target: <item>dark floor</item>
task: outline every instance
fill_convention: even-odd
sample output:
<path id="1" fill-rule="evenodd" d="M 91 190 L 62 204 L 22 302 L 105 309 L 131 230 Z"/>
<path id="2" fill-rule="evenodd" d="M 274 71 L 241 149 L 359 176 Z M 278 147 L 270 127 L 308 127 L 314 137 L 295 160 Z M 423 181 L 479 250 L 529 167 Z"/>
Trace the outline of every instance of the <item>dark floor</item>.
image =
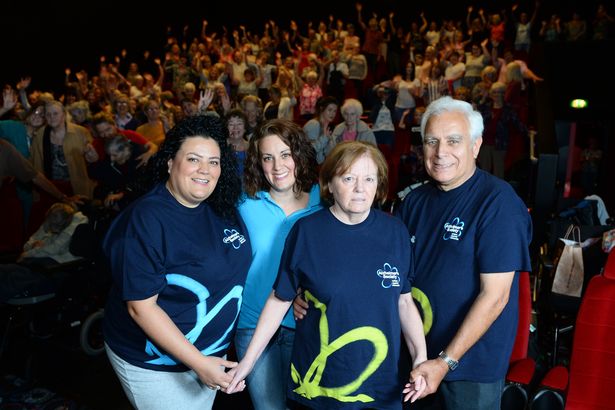
<path id="1" fill-rule="evenodd" d="M 81 325 L 63 328 L 56 328 L 51 331 L 37 327 L 32 328 L 32 312 L 38 316 L 54 311 L 54 306 L 50 305 L 41 311 L 22 311 L 17 314 L 0 360 L 0 410 L 10 409 L 97 410 L 127 410 L 131 408 L 112 369 L 104 353 L 96 356 L 87 355 L 80 347 L 79 336 Z M 544 334 L 540 337 L 536 332 L 531 339 L 529 355 L 537 359 L 537 381 L 554 359 L 550 351 L 549 335 Z M 231 409 L 248 410 L 253 409 L 247 391 L 234 395 L 219 394 L 213 409 Z M 561 337 L 556 362 L 565 364 L 569 359 L 572 332 Z M 5 320 L 14 309 L 0 306 L 0 316 L 4 332 Z"/>
<path id="2" fill-rule="evenodd" d="M 52 336 L 33 334 L 26 324 L 28 323 L 21 311 L 12 327 L 0 360 L 0 410 L 9 409 L 26 409 L 125 410 L 132 408 L 127 400 L 117 379 L 104 353 L 97 356 L 88 356 L 79 347 L 79 326 L 54 332 Z M 247 391 L 233 395 L 219 394 L 213 409 L 253 409 Z M 3 333 L 8 312 L 5 305 L 0 312 Z"/>

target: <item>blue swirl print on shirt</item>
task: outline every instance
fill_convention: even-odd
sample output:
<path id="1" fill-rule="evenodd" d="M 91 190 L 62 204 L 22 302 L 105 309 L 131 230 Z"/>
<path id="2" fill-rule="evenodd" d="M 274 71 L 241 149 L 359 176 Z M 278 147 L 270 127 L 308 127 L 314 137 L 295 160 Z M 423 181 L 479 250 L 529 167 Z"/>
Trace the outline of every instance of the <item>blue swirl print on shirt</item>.
<path id="1" fill-rule="evenodd" d="M 237 299 L 237 309 L 234 319 L 221 337 L 215 342 L 201 351 L 205 355 L 209 355 L 227 348 L 231 342 L 224 343 L 228 335 L 232 330 L 239 314 L 242 298 L 243 287 L 238 285 L 234 286 L 208 313 L 206 301 L 210 294 L 207 288 L 193 279 L 180 274 L 169 274 L 166 276 L 168 284 L 182 287 L 194 293 L 200 302 L 196 305 L 196 317 L 195 326 L 184 336 L 193 344 L 198 338 L 207 324 L 216 316 L 223 307 L 234 299 Z M 145 352 L 151 356 L 157 356 L 146 363 L 157 365 L 175 365 L 178 363 L 167 355 L 160 352 L 156 346 L 148 339 L 146 343 Z"/>

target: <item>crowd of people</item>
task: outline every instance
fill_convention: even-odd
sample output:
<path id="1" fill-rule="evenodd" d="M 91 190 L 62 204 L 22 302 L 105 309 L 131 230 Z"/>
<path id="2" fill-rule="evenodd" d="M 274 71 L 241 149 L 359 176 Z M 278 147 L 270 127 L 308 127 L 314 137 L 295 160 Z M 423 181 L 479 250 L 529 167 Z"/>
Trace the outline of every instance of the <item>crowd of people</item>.
<path id="1" fill-rule="evenodd" d="M 466 20 L 428 21 L 423 12 L 407 28 L 395 13 L 368 16 L 359 2 L 346 21 L 331 16 L 302 30 L 294 20 L 285 29 L 270 19 L 259 34 L 242 27 L 211 33 L 205 19 L 197 38 L 169 36 L 161 60 L 147 53 L 137 62 L 122 55 L 111 62 L 101 56 L 99 73 L 66 71 L 65 89 L 58 93 L 30 89 L 31 78 L 4 88 L 0 110 L 0 157 L 0 177 L 15 176 L 24 232 L 38 225 L 50 203 L 60 201 L 73 206 L 93 201 L 117 214 L 102 244 L 114 280 L 105 311 L 106 352 L 131 404 L 137 408 L 211 408 L 218 390 L 231 394 L 247 387 L 255 409 L 316 408 L 362 408 L 399 409 L 407 401 L 420 408 L 497 409 L 516 329 L 518 272 L 530 270 L 531 221 L 522 200 L 502 178 L 527 152 L 529 86 L 544 79 L 527 65 L 533 38 L 604 39 L 613 20 L 601 4 L 591 31 L 577 13 L 564 25 L 556 17 L 533 30 L 540 4 L 536 1 L 532 10 L 489 11 L 468 7 Z M 409 193 L 391 218 L 385 209 L 407 185 L 430 181 Z M 239 362 L 227 360 L 227 350 L 233 344 Z M 404 348 L 410 353 L 407 362 L 399 366 Z M 497 239 L 506 231 L 506 247 Z"/>

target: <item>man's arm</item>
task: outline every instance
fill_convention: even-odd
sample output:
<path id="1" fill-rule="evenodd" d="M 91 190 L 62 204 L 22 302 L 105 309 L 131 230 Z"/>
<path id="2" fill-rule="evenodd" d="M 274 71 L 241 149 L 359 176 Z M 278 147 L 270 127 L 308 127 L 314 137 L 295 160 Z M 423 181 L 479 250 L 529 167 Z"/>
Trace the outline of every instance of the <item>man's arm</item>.
<path id="1" fill-rule="evenodd" d="M 504 273 L 489 273 L 480 275 L 480 291 L 457 332 L 444 351 L 450 358 L 459 361 L 463 356 L 484 334 L 499 316 L 508 302 L 511 287 L 515 272 L 506 272 Z M 436 391 L 439 385 L 449 370 L 448 365 L 442 360 L 438 358 L 423 362 L 410 373 L 412 378 L 423 376 L 427 381 L 427 388 L 422 397 Z"/>

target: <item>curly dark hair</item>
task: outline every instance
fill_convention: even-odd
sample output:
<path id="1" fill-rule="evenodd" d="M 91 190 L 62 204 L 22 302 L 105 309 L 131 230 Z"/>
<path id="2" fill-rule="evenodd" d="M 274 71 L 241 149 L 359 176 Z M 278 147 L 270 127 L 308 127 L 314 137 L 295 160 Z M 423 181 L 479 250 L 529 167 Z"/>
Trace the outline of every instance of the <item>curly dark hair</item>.
<path id="1" fill-rule="evenodd" d="M 234 153 L 227 143 L 228 131 L 222 120 L 213 116 L 191 116 L 176 124 L 167 134 L 157 153 L 150 163 L 151 182 L 157 183 L 165 182 L 168 178 L 168 161 L 174 157 L 186 139 L 193 137 L 201 137 L 210 138 L 217 142 L 221 152 L 221 174 L 213 193 L 205 200 L 217 215 L 234 222 L 237 218 L 236 209 L 241 193 L 241 182 L 238 172 L 238 167 L 236 157 Z"/>
<path id="2" fill-rule="evenodd" d="M 259 148 L 259 141 L 268 136 L 274 135 L 279 137 L 291 150 L 291 154 L 295 164 L 295 183 L 292 190 L 298 195 L 302 192 L 309 192 L 312 186 L 318 179 L 316 155 L 314 148 L 301 127 L 291 121 L 282 119 L 272 119 L 261 124 L 255 131 L 254 135 L 250 140 L 244 167 L 244 189 L 248 196 L 254 198 L 258 191 L 266 191 L 270 190 L 270 185 L 264 175 L 261 164 L 261 156 Z"/>

